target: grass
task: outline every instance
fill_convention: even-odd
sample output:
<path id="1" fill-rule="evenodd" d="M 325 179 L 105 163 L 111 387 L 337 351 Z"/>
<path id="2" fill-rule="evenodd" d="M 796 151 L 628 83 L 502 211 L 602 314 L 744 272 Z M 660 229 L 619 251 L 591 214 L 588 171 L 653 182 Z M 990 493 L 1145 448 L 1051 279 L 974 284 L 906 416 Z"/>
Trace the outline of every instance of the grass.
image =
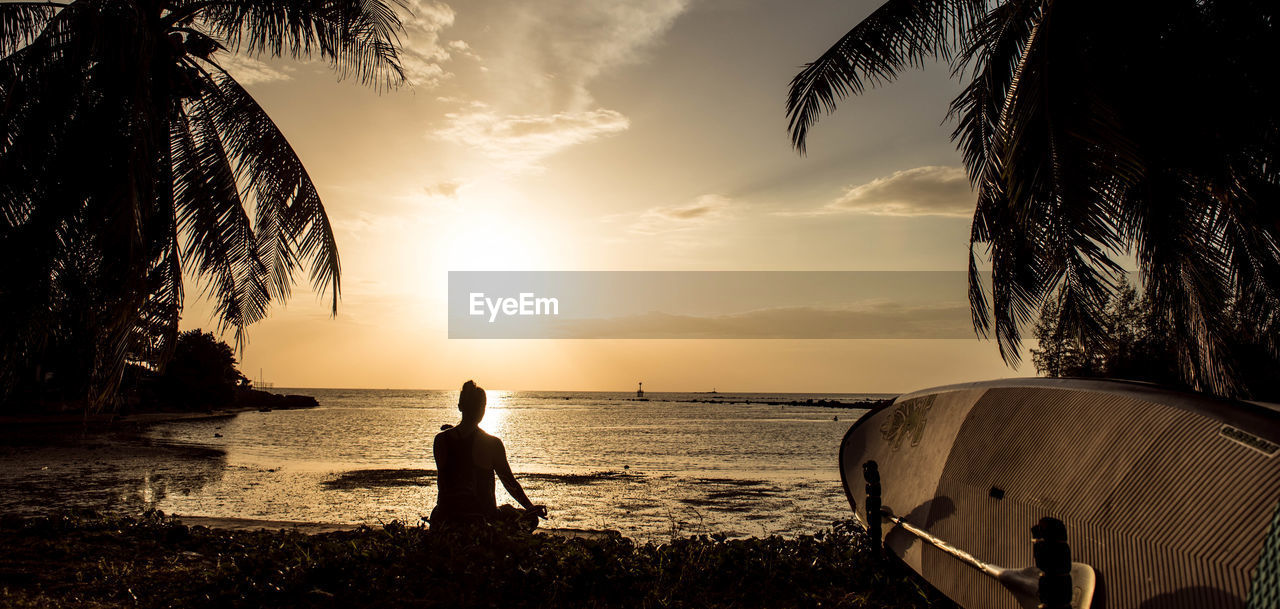
<path id="1" fill-rule="evenodd" d="M 792 539 L 776 537 L 730 540 L 718 535 L 677 538 L 662 544 L 636 544 L 625 538 L 577 539 L 521 534 L 486 526 L 463 534 L 442 533 L 394 522 L 383 527 L 308 536 L 293 532 L 229 532 L 190 527 L 154 511 L 137 518 L 77 514 L 27 519 L 12 517 L 0 519 L 0 606 L 20 608 L 69 607 L 586 607 L 667 608 L 692 607 L 767 608 L 808 607 L 897 608 L 955 607 L 903 567 L 872 558 L 863 531 L 851 522 L 840 522 L 825 531 Z"/>

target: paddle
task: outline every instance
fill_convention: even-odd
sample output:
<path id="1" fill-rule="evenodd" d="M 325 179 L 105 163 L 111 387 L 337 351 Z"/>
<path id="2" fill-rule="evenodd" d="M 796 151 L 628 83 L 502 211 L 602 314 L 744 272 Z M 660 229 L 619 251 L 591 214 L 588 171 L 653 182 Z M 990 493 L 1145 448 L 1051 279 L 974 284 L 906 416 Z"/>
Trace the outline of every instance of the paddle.
<path id="1" fill-rule="evenodd" d="M 994 578 L 1013 594 L 1021 606 L 1027 609 L 1037 609 L 1042 606 L 1039 596 L 1040 579 L 1043 572 L 1037 567 L 1033 566 L 1020 569 L 1007 568 L 983 562 L 972 555 L 951 545 L 939 538 L 882 509 L 880 512 L 882 516 L 923 541 L 953 556 L 968 565 Z M 1072 562 L 1070 570 L 1070 581 L 1072 588 L 1070 607 L 1074 609 L 1090 609 L 1096 584 L 1096 575 L 1092 567 L 1084 563 Z"/>

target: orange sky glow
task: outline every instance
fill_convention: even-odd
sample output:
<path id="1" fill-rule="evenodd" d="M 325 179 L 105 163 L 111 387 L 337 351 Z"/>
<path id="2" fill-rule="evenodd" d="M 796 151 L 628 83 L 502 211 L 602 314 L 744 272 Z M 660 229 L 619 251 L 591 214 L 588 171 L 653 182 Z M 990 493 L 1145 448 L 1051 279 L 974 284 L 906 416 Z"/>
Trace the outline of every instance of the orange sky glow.
<path id="1" fill-rule="evenodd" d="M 872 9 L 875 1 L 655 0 L 645 2 L 484 0 L 453 3 L 413 0 L 403 39 L 410 86 L 382 94 L 336 78 L 324 64 L 236 56 L 226 63 L 276 121 L 306 164 L 333 222 L 342 258 L 342 296 L 337 317 L 330 317 L 326 301 L 307 290 L 305 271 L 288 306 L 276 306 L 267 320 L 251 327 L 241 369 L 283 387 L 455 388 L 470 377 L 486 387 L 519 390 L 634 390 L 637 380 L 653 391 L 898 392 L 940 384 L 1035 373 L 1027 362 L 1015 371 L 1002 363 L 992 341 L 961 340 L 449 340 L 446 325 L 447 272 L 466 270 L 964 270 L 973 200 L 943 118 L 958 87 L 944 66 L 908 73 L 898 82 L 849 101 L 820 123 L 803 158 L 789 148 L 783 104 L 787 84 L 796 71 Z M 190 279 L 182 327 L 212 329 L 211 308 Z"/>

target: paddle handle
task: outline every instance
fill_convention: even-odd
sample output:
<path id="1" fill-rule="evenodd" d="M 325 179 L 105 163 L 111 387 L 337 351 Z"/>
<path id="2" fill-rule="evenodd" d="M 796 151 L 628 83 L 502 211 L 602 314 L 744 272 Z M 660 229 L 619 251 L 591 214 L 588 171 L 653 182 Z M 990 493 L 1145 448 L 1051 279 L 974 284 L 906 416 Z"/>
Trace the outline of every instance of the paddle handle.
<path id="1" fill-rule="evenodd" d="M 1061 521 L 1054 518 L 1044 517 L 1032 529 L 1035 565 L 1040 571 L 1038 587 L 1039 609 L 1070 609 L 1073 590 L 1071 571 L 1072 566 L 1065 525 Z"/>
<path id="2" fill-rule="evenodd" d="M 1000 574 L 1008 569 L 986 563 L 968 553 L 956 547 L 899 517 L 887 513 L 881 512 L 883 516 L 901 528 L 938 549 L 958 559 L 962 562 L 994 578 L 999 578 Z"/>
<path id="3" fill-rule="evenodd" d="M 882 539 L 881 494 L 882 490 L 878 468 L 878 464 L 873 459 L 863 463 L 863 474 L 866 484 L 865 488 L 866 492 L 865 509 L 867 517 L 867 530 L 873 556 L 879 558 L 882 553 Z"/>
<path id="4" fill-rule="evenodd" d="M 1095 583 L 1093 569 L 1085 564 L 1071 562 L 1066 540 L 1065 526 L 1055 519 L 1046 518 L 1032 528 L 1036 566 L 1023 569 L 1013 569 L 987 563 L 899 517 L 881 511 L 883 517 L 914 536 L 979 571 L 997 580 L 1017 598 L 1020 605 L 1029 609 L 1088 609 L 1091 605 Z M 1079 594 L 1073 606 L 1073 602 L 1078 588 Z"/>

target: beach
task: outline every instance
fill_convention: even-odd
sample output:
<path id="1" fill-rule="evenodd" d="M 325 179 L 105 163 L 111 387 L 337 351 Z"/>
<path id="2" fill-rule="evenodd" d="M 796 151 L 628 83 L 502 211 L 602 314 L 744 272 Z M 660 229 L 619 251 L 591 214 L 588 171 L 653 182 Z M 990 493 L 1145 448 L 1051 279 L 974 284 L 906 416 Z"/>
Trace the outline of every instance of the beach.
<path id="1" fill-rule="evenodd" d="M 843 496 L 834 460 L 839 438 L 862 410 L 807 406 L 810 399 L 850 405 L 867 396 L 657 394 L 642 402 L 627 394 L 497 393 L 486 428 L 505 439 L 519 478 L 534 500 L 550 505 L 553 515 L 532 535 L 498 529 L 462 537 L 432 530 L 421 520 L 433 504 L 435 474 L 428 446 L 435 429 L 456 416 L 447 392 L 316 391 L 320 406 L 315 409 L 151 418 L 144 423 L 90 429 L 74 425 L 30 425 L 15 433 L 12 425 L 0 450 L 0 604 L 27 607 L 277 607 L 634 606 L 948 608 L 951 604 L 899 564 L 875 559 Z M 365 426 L 377 419 L 381 435 Z"/>
<path id="2" fill-rule="evenodd" d="M 664 540 L 680 534 L 724 534 L 730 537 L 806 534 L 850 515 L 836 466 L 836 448 L 860 410 L 790 405 L 825 400 L 849 403 L 875 396 L 783 394 L 651 394 L 646 402 L 622 392 L 494 392 L 483 427 L 504 439 L 513 467 L 531 497 L 551 508 L 548 528 L 614 530 L 637 540 Z M 449 391 L 311 390 L 321 404 L 313 409 L 196 416 L 115 427 L 87 433 L 74 426 L 16 433 L 0 450 L 0 513 L 39 515 L 58 508 L 79 508 L 131 516 L 151 508 L 182 516 L 356 525 L 419 522 L 434 504 L 434 469 L 429 442 L 442 424 L 457 422 Z M 499 502 L 512 503 L 499 485 Z"/>

